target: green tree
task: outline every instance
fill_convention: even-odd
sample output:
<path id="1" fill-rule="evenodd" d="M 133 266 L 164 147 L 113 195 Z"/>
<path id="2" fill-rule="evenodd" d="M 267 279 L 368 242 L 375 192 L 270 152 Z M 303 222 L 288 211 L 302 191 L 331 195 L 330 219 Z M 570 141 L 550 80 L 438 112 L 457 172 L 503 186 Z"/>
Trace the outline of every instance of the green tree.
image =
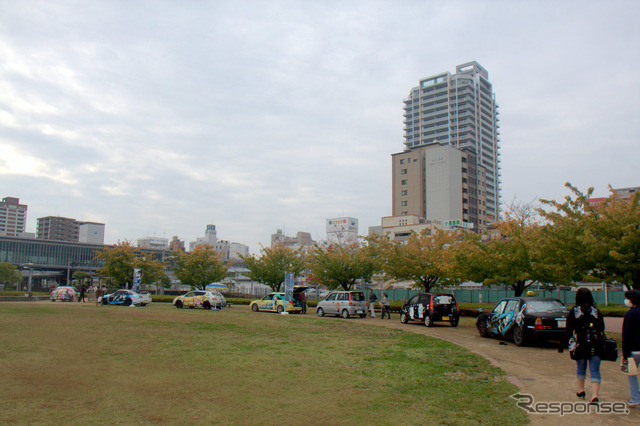
<path id="1" fill-rule="evenodd" d="M 317 280 L 325 285 L 330 289 L 341 288 L 346 291 L 351 289 L 357 280 L 361 279 L 365 281 L 370 281 L 372 276 L 376 269 L 376 264 L 365 247 L 358 243 L 350 244 L 333 244 L 326 247 L 315 246 L 312 251 L 309 258 L 308 265 L 312 273 L 312 279 Z"/>
<path id="2" fill-rule="evenodd" d="M 253 280 L 268 285 L 274 292 L 278 292 L 285 279 L 285 273 L 292 273 L 298 276 L 304 269 L 304 261 L 301 250 L 295 250 L 282 244 L 276 244 L 272 247 L 268 248 L 262 248 L 262 254 L 258 259 L 253 255 L 241 256 L 246 265 L 249 270 L 249 277 Z"/>
<path id="3" fill-rule="evenodd" d="M 510 286 L 516 296 L 520 296 L 529 287 L 537 283 L 547 287 L 549 282 L 554 281 L 554 276 L 542 261 L 541 238 L 541 232 L 542 228 L 535 207 L 532 203 L 525 204 L 513 202 L 506 211 L 504 219 L 494 224 L 494 230 L 480 238 L 468 238 L 464 244 L 456 249 L 456 262 L 466 279 L 478 282 L 482 282 L 486 285 L 498 284 Z"/>
<path id="4" fill-rule="evenodd" d="M 21 272 L 13 264 L 6 262 L 2 262 L 0 265 L 0 283 L 7 285 L 11 285 L 20 283 L 23 279 Z"/>
<path id="5" fill-rule="evenodd" d="M 73 279 L 78 281 L 81 285 L 86 284 L 89 278 L 90 279 L 92 275 L 84 271 L 75 271 L 73 274 Z"/>
<path id="6" fill-rule="evenodd" d="M 177 251 L 173 271 L 178 279 L 184 284 L 197 289 L 203 289 L 209 284 L 224 279 L 227 275 L 228 267 L 222 259 L 222 255 L 215 251 L 214 247 L 210 245 L 198 245 L 192 252 L 188 253 Z"/>
<path id="7" fill-rule="evenodd" d="M 128 241 L 122 241 L 111 247 L 105 248 L 98 252 L 96 256 L 96 260 L 104 262 L 104 267 L 97 271 L 98 275 L 104 277 L 111 277 L 115 282 L 117 287 L 133 281 L 133 273 L 134 269 L 141 269 L 142 273 L 142 284 L 145 285 L 156 283 L 166 284 L 168 280 L 164 271 L 165 267 L 164 263 L 147 257 L 140 250 L 136 248 Z"/>
<path id="8" fill-rule="evenodd" d="M 378 247 L 382 261 L 382 268 L 387 276 L 399 280 L 409 280 L 414 282 L 414 287 L 429 292 L 433 289 L 459 283 L 459 277 L 454 266 L 454 252 L 451 247 L 461 240 L 463 235 L 461 231 L 446 231 L 438 229 L 434 233 L 424 230 L 419 233 L 412 232 L 406 242 L 396 242 L 382 238 L 377 241 Z"/>
<path id="9" fill-rule="evenodd" d="M 564 202 L 541 200 L 543 204 L 553 210 L 547 211 L 541 209 L 541 214 L 550 222 L 544 231 L 546 262 L 549 267 L 561 272 L 566 279 L 591 281 L 616 282 L 625 284 L 636 289 L 640 289 L 640 193 L 636 193 L 630 200 L 622 200 L 613 194 L 601 204 L 595 205 L 589 201 L 593 193 L 593 188 L 589 188 L 586 195 L 569 183 L 565 183 L 573 194 L 564 198 Z"/>

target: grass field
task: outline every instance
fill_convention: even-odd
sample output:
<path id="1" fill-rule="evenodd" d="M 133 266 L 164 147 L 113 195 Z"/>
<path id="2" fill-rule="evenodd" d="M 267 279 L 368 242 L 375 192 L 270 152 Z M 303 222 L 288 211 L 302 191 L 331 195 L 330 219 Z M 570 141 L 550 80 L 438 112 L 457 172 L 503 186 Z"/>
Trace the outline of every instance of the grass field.
<path id="1" fill-rule="evenodd" d="M 0 303 L 0 355 L 3 377 L 0 381 L 0 423 L 104 424 L 123 423 L 181 424 L 196 423 L 271 424 L 418 424 L 527 423 L 526 415 L 508 397 L 518 389 L 506 381 L 502 371 L 490 365 L 488 361 L 457 346 L 425 336 L 363 324 L 356 320 L 252 312 L 240 306 L 220 311 L 178 310 L 162 303 L 140 308 L 40 302 L 36 303 Z"/>

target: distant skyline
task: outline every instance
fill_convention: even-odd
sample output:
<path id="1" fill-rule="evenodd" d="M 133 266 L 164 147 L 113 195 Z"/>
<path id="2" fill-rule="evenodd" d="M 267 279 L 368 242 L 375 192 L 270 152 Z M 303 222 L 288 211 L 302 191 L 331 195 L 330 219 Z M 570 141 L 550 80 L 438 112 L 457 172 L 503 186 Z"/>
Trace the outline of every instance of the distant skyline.
<path id="1" fill-rule="evenodd" d="M 244 243 L 256 254 L 279 227 L 288 235 L 309 231 L 315 240 L 326 238 L 325 219 L 345 216 L 358 218 L 360 235 L 391 213 L 391 154 L 403 150 L 402 102 L 420 79 L 475 60 L 487 70 L 500 107 L 502 202 L 563 199 L 567 180 L 583 191 L 593 185 L 595 197 L 608 196 L 607 187 L 639 186 L 640 47 L 640 3 L 632 0 L 601 2 L 563 1 L 337 1 L 310 2 L 282 1 L 187 2 L 181 1 L 25 1 L 0 3 L 0 197 L 16 197 L 29 206 L 26 232 L 34 232 L 37 217 L 62 216 L 106 224 L 105 244 L 148 236 L 177 237 L 188 243 L 203 235 L 207 224 L 216 224 L 219 239 Z"/>

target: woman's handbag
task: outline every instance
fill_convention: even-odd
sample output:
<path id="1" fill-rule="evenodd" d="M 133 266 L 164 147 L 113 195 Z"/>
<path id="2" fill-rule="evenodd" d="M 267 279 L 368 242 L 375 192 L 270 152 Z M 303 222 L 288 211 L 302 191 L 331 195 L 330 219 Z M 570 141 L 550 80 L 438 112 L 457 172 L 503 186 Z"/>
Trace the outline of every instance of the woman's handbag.
<path id="1" fill-rule="evenodd" d="M 618 358 L 618 354 L 617 343 L 614 339 L 608 338 L 606 336 L 603 332 L 601 337 L 603 337 L 601 350 L 600 357 L 602 360 L 611 361 L 615 362 Z"/>

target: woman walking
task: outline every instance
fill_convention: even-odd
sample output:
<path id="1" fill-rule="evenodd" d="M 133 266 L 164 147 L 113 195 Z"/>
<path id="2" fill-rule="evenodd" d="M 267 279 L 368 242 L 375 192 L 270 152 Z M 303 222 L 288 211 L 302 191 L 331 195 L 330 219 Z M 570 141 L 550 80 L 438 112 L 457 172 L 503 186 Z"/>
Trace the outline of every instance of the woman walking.
<path id="1" fill-rule="evenodd" d="M 636 290 L 630 290 L 625 293 L 625 305 L 630 308 L 626 313 L 624 317 L 622 332 L 622 355 L 623 353 L 622 365 L 623 371 L 629 372 L 630 363 L 635 363 L 636 368 L 640 363 L 640 291 Z M 638 380 L 638 375 L 629 374 L 628 377 L 630 392 L 630 397 L 629 406 L 640 406 L 640 392 Z"/>
<path id="2" fill-rule="evenodd" d="M 591 404 L 597 404 L 601 381 L 600 368 L 600 353 L 603 341 L 602 334 L 605 328 L 604 321 L 602 314 L 595 305 L 591 292 L 586 288 L 581 288 L 576 292 L 575 305 L 571 310 L 567 319 L 565 334 L 558 349 L 559 353 L 568 347 L 572 358 L 576 361 L 577 369 L 578 398 L 585 399 L 585 384 L 587 367 L 589 368 L 592 390 Z"/>

